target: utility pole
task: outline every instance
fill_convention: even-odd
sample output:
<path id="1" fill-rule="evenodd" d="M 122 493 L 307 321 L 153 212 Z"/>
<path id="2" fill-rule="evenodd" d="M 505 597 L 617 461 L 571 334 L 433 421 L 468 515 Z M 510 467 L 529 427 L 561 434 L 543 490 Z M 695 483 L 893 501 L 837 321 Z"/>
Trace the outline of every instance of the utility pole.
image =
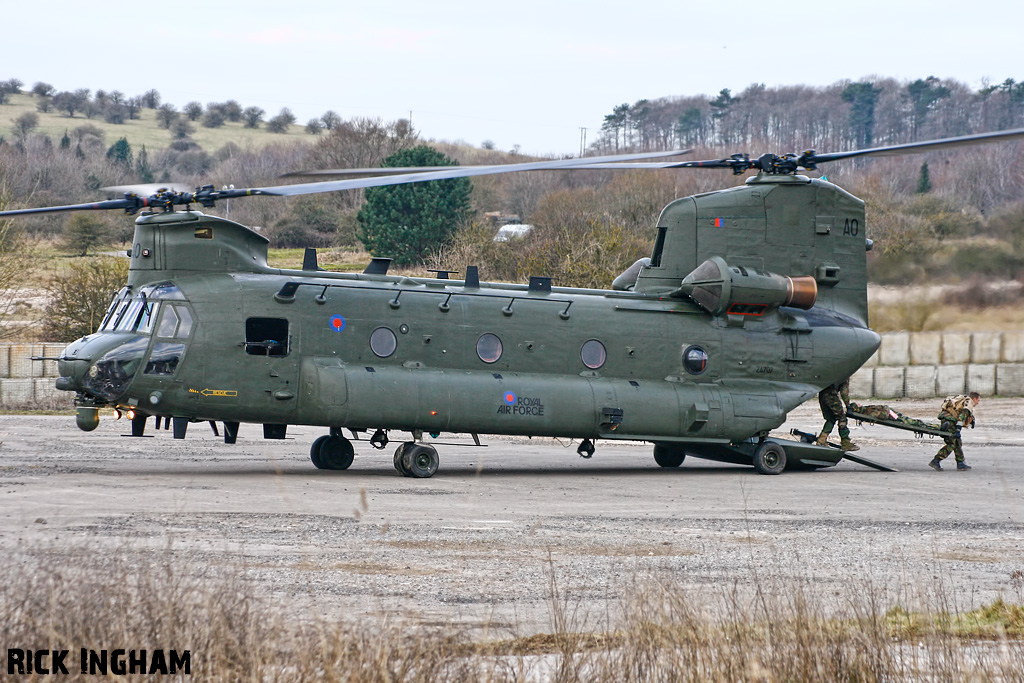
<path id="1" fill-rule="evenodd" d="M 586 141 L 587 127 L 580 127 L 581 136 L 580 141 L 580 149 L 579 156 L 583 158 L 586 147 Z"/>

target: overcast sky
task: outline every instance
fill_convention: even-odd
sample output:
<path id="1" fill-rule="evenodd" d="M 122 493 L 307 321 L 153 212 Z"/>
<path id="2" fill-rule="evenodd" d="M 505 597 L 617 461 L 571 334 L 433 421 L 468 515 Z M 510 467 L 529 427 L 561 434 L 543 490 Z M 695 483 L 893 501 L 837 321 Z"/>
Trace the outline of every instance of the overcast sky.
<path id="1" fill-rule="evenodd" d="M 583 127 L 592 141 L 614 105 L 667 96 L 713 94 L 726 87 L 737 93 L 752 83 L 824 85 L 874 74 L 908 80 L 935 75 L 980 87 L 983 81 L 1024 80 L 1024 4 L 1019 0 L 908 0 L 709 2 L 654 0 L 623 1 L 523 0 L 346 1 L 99 2 L 38 0 L 3 3 L 0 80 L 17 77 L 28 86 L 42 80 L 60 89 L 97 88 L 137 95 L 153 87 L 174 105 L 232 100 L 264 108 L 270 116 L 289 106 L 301 123 L 332 109 L 345 118 L 358 117 L 409 118 L 424 137 L 480 144 L 485 140 L 530 154 L 577 154 Z"/>

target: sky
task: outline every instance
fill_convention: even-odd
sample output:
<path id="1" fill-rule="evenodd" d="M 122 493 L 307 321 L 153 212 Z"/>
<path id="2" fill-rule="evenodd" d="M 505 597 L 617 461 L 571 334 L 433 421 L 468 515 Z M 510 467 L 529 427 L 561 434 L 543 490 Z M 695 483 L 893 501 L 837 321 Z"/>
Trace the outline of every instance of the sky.
<path id="1" fill-rule="evenodd" d="M 153 88 L 179 109 L 189 101 L 216 102 L 232 100 L 266 109 L 268 118 L 288 106 L 301 124 L 331 109 L 343 117 L 408 118 L 425 139 L 495 144 L 496 148 L 540 155 L 579 154 L 583 127 L 589 143 L 597 137 L 604 117 L 618 104 L 669 96 L 714 95 L 726 87 L 737 93 L 752 84 L 821 86 L 875 75 L 909 81 L 930 76 L 955 79 L 975 87 L 1024 77 L 1024 4 L 1017 0 L 862 0 L 745 2 L 521 0 L 494 4 L 485 0 L 265 1 L 178 2 L 37 0 L 4 4 L 0 80 L 45 81 L 60 90 L 89 89 L 119 90 L 132 97 Z"/>

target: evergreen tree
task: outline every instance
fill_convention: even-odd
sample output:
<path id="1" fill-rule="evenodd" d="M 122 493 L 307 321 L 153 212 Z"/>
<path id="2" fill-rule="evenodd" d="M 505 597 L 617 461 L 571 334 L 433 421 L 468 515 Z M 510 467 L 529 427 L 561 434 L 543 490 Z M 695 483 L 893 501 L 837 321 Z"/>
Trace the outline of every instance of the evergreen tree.
<path id="1" fill-rule="evenodd" d="M 109 148 L 106 154 L 107 159 L 116 164 L 129 168 L 133 165 L 133 155 L 131 147 L 126 138 L 122 137 Z"/>
<path id="2" fill-rule="evenodd" d="M 142 145 L 136 164 L 136 172 L 140 183 L 153 183 L 155 180 L 153 170 L 148 161 L 148 154 L 145 145 Z"/>
<path id="3" fill-rule="evenodd" d="M 919 79 L 907 85 L 907 93 L 912 105 L 911 140 L 917 140 L 921 128 L 936 102 L 950 96 L 952 90 L 941 84 L 939 79 L 930 75 L 927 79 Z"/>
<path id="4" fill-rule="evenodd" d="M 854 136 L 854 146 L 862 148 L 866 148 L 872 146 L 875 123 L 875 111 L 878 95 L 882 92 L 882 88 L 876 86 L 871 82 L 862 82 L 849 84 L 841 93 L 841 99 L 852 105 L 849 114 L 849 123 Z"/>
<path id="5" fill-rule="evenodd" d="M 918 183 L 916 192 L 919 194 L 926 194 L 930 192 L 932 188 L 927 161 L 921 165 Z"/>
<path id="6" fill-rule="evenodd" d="M 397 265 L 419 264 L 448 241 L 458 228 L 470 219 L 472 212 L 470 204 L 471 183 L 467 177 L 366 189 L 366 203 L 357 215 L 361 240 L 372 255 L 391 257 Z M 419 146 L 414 148 L 397 152 L 383 160 L 382 167 L 427 166 L 452 166 L 457 164 L 445 155 L 427 146 Z"/>

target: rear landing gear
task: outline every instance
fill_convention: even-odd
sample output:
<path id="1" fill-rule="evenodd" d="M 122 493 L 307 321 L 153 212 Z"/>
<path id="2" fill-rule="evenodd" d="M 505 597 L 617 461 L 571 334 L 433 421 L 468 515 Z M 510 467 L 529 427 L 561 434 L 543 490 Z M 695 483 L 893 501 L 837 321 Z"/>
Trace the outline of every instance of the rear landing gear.
<path id="1" fill-rule="evenodd" d="M 438 452 L 432 446 L 420 444 L 413 442 L 406 442 L 399 446 L 395 453 L 394 460 L 395 469 L 404 476 L 415 478 L 429 478 L 437 471 L 439 464 Z"/>
<path id="2" fill-rule="evenodd" d="M 665 444 L 655 444 L 654 449 L 654 458 L 658 465 L 664 468 L 675 468 L 680 466 L 683 462 L 686 456 L 685 452 L 681 447 Z"/>
<path id="3" fill-rule="evenodd" d="M 763 441 L 757 448 L 753 457 L 753 465 L 756 471 L 762 474 L 775 475 L 782 473 L 786 466 L 787 460 L 785 451 L 780 445 L 767 441 Z"/>
<path id="4" fill-rule="evenodd" d="M 348 469 L 354 459 L 354 449 L 350 441 L 333 430 L 331 434 L 322 436 L 315 440 L 311 446 L 310 457 L 313 464 L 319 469 L 343 470 Z"/>

